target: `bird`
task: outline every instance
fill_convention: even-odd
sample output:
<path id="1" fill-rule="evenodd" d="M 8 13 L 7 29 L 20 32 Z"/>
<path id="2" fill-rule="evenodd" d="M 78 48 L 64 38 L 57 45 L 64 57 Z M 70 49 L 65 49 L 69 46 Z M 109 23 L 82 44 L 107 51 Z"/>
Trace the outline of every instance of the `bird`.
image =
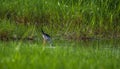
<path id="1" fill-rule="evenodd" d="M 49 46 L 52 46 L 52 41 L 51 36 L 44 32 L 42 28 L 41 27 L 41 31 L 43 39 L 43 44 L 44 46 L 47 42 L 51 45 Z"/>

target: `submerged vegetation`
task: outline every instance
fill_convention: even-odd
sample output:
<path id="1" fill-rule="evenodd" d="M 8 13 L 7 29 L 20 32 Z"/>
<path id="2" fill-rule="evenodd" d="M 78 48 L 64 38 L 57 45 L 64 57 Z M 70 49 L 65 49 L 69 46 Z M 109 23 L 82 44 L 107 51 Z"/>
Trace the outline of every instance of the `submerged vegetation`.
<path id="1" fill-rule="evenodd" d="M 32 24 L 32 28 L 36 29 L 34 30 L 30 29 L 35 32 L 31 35 L 36 35 L 35 30 L 40 31 L 38 30 L 42 27 L 44 27 L 45 30 L 53 36 L 63 36 L 63 35 L 67 38 L 72 39 L 76 39 L 88 37 L 98 37 L 109 38 L 120 37 L 120 1 L 118 0 L 95 0 L 32 0 L 34 1 L 28 0 L 0 0 L 0 23 L 0 29 L 2 29 L 2 28 L 7 31 L 9 32 L 4 34 L 8 35 L 7 34 L 17 35 L 19 36 L 24 35 L 24 33 L 28 31 L 27 28 L 29 24 L 30 28 Z M 19 27 L 21 29 L 15 29 L 15 27 Z M 5 33 L 1 31 L 3 30 L 0 30 L 0 33 Z M 4 36 L 1 34 L 0 34 L 0 36 Z M 34 24 L 35 26 L 35 27 L 33 26 Z M 17 33 L 15 34 L 13 34 L 13 33 Z M 23 24 L 25 25 L 20 25 Z M 9 31 L 12 31 L 12 33 L 11 32 Z M 74 38 L 73 36 L 74 34 Z M 4 24 L 6 25 L 3 25 Z"/>

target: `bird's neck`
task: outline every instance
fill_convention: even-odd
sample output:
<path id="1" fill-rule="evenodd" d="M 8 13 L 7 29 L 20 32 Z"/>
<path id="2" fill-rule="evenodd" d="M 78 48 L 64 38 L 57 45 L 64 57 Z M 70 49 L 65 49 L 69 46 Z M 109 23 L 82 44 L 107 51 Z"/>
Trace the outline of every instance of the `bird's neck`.
<path id="1" fill-rule="evenodd" d="M 42 34 L 45 34 L 43 30 L 41 29 Z"/>

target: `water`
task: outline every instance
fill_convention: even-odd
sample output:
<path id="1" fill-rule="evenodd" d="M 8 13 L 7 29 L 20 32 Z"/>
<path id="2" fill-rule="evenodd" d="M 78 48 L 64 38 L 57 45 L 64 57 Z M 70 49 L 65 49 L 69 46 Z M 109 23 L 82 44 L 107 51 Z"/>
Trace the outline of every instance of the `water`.
<path id="1" fill-rule="evenodd" d="M 61 40 L 57 41 L 57 40 L 53 42 L 56 46 L 76 46 L 74 47 L 78 46 L 91 47 L 89 46 L 96 47 L 110 47 L 108 48 L 113 47 L 120 47 L 120 39 L 103 39 L 105 40 L 102 39 L 100 40 L 90 40 L 82 41 L 84 40 L 77 41 L 73 41 Z"/>

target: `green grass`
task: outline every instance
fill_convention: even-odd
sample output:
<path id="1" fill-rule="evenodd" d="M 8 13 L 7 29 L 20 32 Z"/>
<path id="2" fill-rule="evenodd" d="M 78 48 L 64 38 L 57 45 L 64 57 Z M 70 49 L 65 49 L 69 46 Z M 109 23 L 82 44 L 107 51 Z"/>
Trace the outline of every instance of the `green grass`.
<path id="1" fill-rule="evenodd" d="M 54 42 L 55 48 L 50 48 L 49 46 L 43 47 L 41 43 L 42 42 L 38 42 L 18 41 L 12 41 L 6 42 L 0 41 L 0 69 L 118 69 L 120 68 L 119 64 L 120 60 L 120 48 L 118 47 L 115 48 L 113 43 L 110 41 L 106 41 L 100 42 L 98 43 L 94 41 L 89 43 L 79 42 L 80 44 L 74 42 L 62 41 L 58 41 Z M 119 43 L 120 42 L 116 43 L 119 44 Z M 110 44 L 111 46 L 111 47 L 109 46 Z"/>
<path id="2" fill-rule="evenodd" d="M 37 23 L 39 24 L 38 27 L 44 26 L 44 28 L 48 31 L 53 34 L 60 34 L 60 35 L 73 32 L 78 36 L 84 36 L 84 34 L 88 36 L 88 37 L 92 37 L 97 35 L 102 37 L 103 36 L 107 37 L 108 36 L 113 36 L 113 34 L 116 36 L 120 35 L 120 14 L 120 0 L 115 0 L 117 1 L 111 0 L 90 0 L 52 0 L 32 0 L 34 1 L 28 0 L 24 0 L 26 1 L 20 0 L 1 0 L 0 3 L 0 18 L 1 20 L 5 19 L 7 20 L 14 21 L 17 23 L 30 23 L 34 24 Z M 61 34 L 61 31 L 63 33 Z"/>
<path id="3" fill-rule="evenodd" d="M 120 64 L 119 66 L 120 58 L 120 47 L 119 49 L 120 41 L 119 39 L 120 35 L 120 0 L 31 0 L 0 0 L 0 40 L 4 40 L 0 42 L 0 69 L 120 69 Z M 44 30 L 44 31 L 51 35 L 53 39 L 53 41 L 55 48 L 50 48 L 48 43 L 45 48 L 42 46 L 40 30 L 42 26 Z M 28 38 L 26 37 L 31 37 L 35 39 L 36 40 L 30 41 L 24 40 L 24 38 Z M 92 37 L 92 39 L 90 40 L 86 40 L 86 38 L 87 37 Z M 7 39 L 9 38 L 21 38 L 19 39 Z M 81 40 L 81 37 L 85 38 L 85 39 Z M 107 38 L 109 39 L 104 39 Z"/>

